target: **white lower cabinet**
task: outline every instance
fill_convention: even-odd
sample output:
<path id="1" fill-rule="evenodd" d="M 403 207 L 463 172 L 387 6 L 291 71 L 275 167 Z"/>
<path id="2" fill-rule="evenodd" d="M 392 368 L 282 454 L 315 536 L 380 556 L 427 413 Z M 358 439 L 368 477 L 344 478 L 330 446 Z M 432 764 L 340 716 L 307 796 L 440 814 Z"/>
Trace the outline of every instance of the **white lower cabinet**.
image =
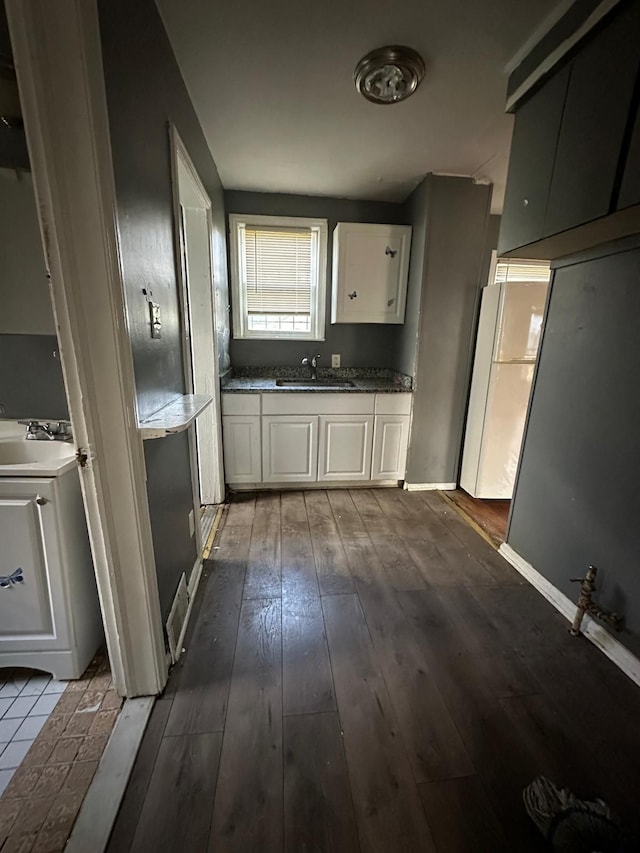
<path id="1" fill-rule="evenodd" d="M 225 474 L 225 481 L 231 483 L 258 483 L 262 481 L 261 427 L 259 415 L 223 415 L 223 443 Z"/>
<path id="2" fill-rule="evenodd" d="M 363 480 L 371 480 L 371 456 L 374 415 L 328 415 L 319 417 L 320 440 L 319 444 L 318 481 Z"/>
<path id="3" fill-rule="evenodd" d="M 263 483 L 312 482 L 317 479 L 318 449 L 318 417 L 307 415 L 262 415 L 262 426 Z"/>
<path id="4" fill-rule="evenodd" d="M 405 475 L 409 424 L 409 415 L 376 415 L 375 424 L 371 473 L 371 479 L 404 479 Z"/>
<path id="5" fill-rule="evenodd" d="M 270 483 L 270 484 L 399 480 L 404 479 L 411 405 L 411 394 L 336 394 L 310 393 L 241 394 L 227 393 L 222 396 L 225 481 L 233 485 Z"/>
<path id="6" fill-rule="evenodd" d="M 103 639 L 102 624 L 77 470 L 75 468 L 60 476 L 48 478 L 0 478 L 0 667 L 31 667 L 50 672 L 62 679 L 77 678 L 82 674 Z"/>

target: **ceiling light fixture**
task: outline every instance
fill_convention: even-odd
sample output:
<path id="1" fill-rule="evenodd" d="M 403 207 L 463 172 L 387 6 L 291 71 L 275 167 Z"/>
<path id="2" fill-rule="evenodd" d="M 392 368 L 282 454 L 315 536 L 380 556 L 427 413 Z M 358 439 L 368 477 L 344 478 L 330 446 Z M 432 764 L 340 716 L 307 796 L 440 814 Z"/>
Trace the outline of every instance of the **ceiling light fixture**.
<path id="1" fill-rule="evenodd" d="M 425 65 L 421 56 L 414 49 L 404 46 L 386 46 L 371 51 L 358 62 L 354 72 L 354 81 L 357 91 L 370 101 L 379 104 L 392 104 L 404 100 L 414 93 L 425 75 Z"/>

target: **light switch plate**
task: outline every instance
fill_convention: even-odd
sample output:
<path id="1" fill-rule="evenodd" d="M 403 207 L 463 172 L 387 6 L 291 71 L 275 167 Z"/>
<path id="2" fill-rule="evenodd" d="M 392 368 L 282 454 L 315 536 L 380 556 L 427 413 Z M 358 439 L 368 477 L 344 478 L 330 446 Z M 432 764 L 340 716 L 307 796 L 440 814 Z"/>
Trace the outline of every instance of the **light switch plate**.
<path id="1" fill-rule="evenodd" d="M 151 327 L 151 337 L 155 339 L 161 338 L 161 331 L 162 325 L 160 313 L 160 304 L 153 302 L 149 302 L 150 319 Z"/>
<path id="2" fill-rule="evenodd" d="M 341 365 L 341 355 L 339 354 L 332 354 L 331 357 L 331 367 L 334 368 L 339 368 Z"/>

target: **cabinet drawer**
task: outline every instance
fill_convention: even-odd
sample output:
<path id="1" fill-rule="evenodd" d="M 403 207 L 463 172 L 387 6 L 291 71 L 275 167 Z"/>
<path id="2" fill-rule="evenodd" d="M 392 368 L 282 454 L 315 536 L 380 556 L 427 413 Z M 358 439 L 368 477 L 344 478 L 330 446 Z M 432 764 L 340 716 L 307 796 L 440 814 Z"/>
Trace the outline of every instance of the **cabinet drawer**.
<path id="1" fill-rule="evenodd" d="M 361 393 L 332 393 L 310 392 L 308 393 L 298 393 L 268 394 L 262 395 L 262 411 L 264 415 L 286 415 L 290 414 L 311 415 L 336 414 L 372 414 L 374 410 L 374 394 Z"/>
<path id="2" fill-rule="evenodd" d="M 386 394 L 377 394 L 375 401 L 375 414 L 391 414 L 408 415 L 411 411 L 412 395 L 409 393 L 390 393 Z"/>
<path id="3" fill-rule="evenodd" d="M 222 393 L 222 415 L 260 415 L 260 394 L 256 393 Z"/>

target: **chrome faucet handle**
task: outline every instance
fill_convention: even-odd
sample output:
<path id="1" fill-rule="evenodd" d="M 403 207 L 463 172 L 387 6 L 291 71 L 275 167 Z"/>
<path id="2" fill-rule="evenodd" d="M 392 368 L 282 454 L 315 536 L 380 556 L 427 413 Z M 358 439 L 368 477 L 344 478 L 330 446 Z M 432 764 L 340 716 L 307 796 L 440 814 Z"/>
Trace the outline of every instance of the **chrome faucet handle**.
<path id="1" fill-rule="evenodd" d="M 309 365 L 309 360 L 307 356 L 306 356 L 302 358 L 301 363 L 303 365 Z"/>
<path id="2" fill-rule="evenodd" d="M 320 356 L 322 355 L 318 354 L 312 358 L 311 365 L 314 367 L 318 366 L 317 365 L 317 361 L 322 357 Z"/>

